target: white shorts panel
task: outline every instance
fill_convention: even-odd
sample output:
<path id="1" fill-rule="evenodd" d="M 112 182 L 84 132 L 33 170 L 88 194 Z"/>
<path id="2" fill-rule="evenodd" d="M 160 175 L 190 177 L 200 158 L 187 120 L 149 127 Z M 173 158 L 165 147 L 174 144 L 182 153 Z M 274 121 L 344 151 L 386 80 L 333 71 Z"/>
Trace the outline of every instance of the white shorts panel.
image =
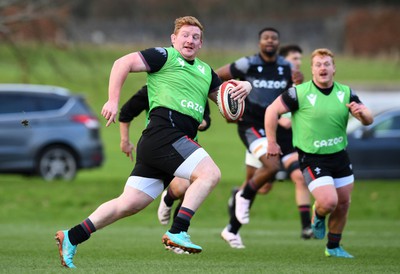
<path id="1" fill-rule="evenodd" d="M 332 177 L 326 176 L 322 176 L 324 177 L 320 177 L 312 181 L 308 186 L 310 192 L 312 192 L 315 188 L 326 185 L 334 185 L 334 181 Z"/>
<path id="2" fill-rule="evenodd" d="M 261 138 L 259 138 L 251 143 L 249 146 L 249 149 L 253 156 L 254 156 L 258 159 L 267 153 L 267 144 L 268 144 L 266 136 Z"/>
<path id="3" fill-rule="evenodd" d="M 254 156 L 247 150 L 246 151 L 245 160 L 245 164 L 249 166 L 251 166 L 255 168 L 261 168 L 263 165 L 261 161 L 259 161 L 259 159 Z"/>
<path id="4" fill-rule="evenodd" d="M 191 175 L 193 171 L 197 166 L 200 161 L 209 155 L 203 148 L 199 148 L 194 152 L 178 167 L 174 173 L 174 176 L 190 180 Z"/>
<path id="5" fill-rule="evenodd" d="M 340 178 L 336 178 L 334 179 L 335 187 L 338 188 L 351 184 L 354 182 L 354 175 L 349 175 L 351 176 L 348 176 Z"/>
<path id="6" fill-rule="evenodd" d="M 163 181 L 159 179 L 152 178 L 148 178 L 137 176 L 130 176 L 127 180 L 126 185 L 141 191 L 145 193 L 154 199 L 155 199 L 161 194 L 164 189 Z"/>
<path id="7" fill-rule="evenodd" d="M 297 152 L 293 152 L 291 153 L 290 153 L 282 157 L 281 160 L 281 161 L 284 165 L 288 159 L 294 154 Z"/>

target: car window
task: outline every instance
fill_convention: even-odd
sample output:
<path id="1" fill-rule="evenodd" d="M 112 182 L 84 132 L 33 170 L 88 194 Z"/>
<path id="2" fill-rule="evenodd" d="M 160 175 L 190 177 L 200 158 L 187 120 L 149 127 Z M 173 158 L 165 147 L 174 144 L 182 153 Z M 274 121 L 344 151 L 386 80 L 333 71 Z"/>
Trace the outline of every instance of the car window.
<path id="1" fill-rule="evenodd" d="M 400 115 L 396 115 L 398 116 L 393 116 L 377 124 L 374 129 L 375 133 L 375 137 L 388 137 L 399 136 L 400 134 Z"/>
<path id="2" fill-rule="evenodd" d="M 26 113 L 38 111 L 55 110 L 61 108 L 66 102 L 68 98 L 64 96 L 41 96 L 37 94 L 28 94 L 6 93 L 0 93 L 0 114 L 13 113 L 19 113 L 24 112 Z"/>

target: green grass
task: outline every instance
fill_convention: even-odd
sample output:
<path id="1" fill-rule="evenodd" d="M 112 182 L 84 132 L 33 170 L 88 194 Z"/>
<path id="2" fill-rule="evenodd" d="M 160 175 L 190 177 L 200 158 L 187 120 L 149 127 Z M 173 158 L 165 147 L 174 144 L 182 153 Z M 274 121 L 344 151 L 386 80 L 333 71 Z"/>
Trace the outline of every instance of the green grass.
<path id="1" fill-rule="evenodd" d="M 205 133 L 200 133 L 200 141 L 222 170 L 222 180 L 194 217 L 190 230 L 193 242 L 200 244 L 205 250 L 200 255 L 181 256 L 165 251 L 161 244 L 161 237 L 167 228 L 158 224 L 156 213 L 158 200 L 138 215 L 124 219 L 92 235 L 90 240 L 79 246 L 75 261 L 78 273 L 96 273 L 400 273 L 400 238 L 400 204 L 397 197 L 400 192 L 400 181 L 357 181 L 353 196 L 349 219 L 342 243 L 348 251 L 357 257 L 353 260 L 324 258 L 323 252 L 325 241 L 300 241 L 300 223 L 294 200 L 294 186 L 289 182 L 278 182 L 269 196 L 259 197 L 252 210 L 251 222 L 240 231 L 247 249 L 243 250 L 233 250 L 218 236 L 228 221 L 226 203 L 232 187 L 240 184 L 244 178 L 244 148 L 238 138 L 235 125 L 224 122 L 215 106 L 212 106 L 212 127 Z M 106 160 L 102 168 L 82 171 L 73 182 L 45 182 L 39 178 L 0 174 L 0 273 L 58 273 L 64 269 L 60 267 L 53 234 L 60 229 L 67 229 L 79 223 L 102 203 L 120 194 L 133 165 L 120 151 L 118 126 L 104 127 L 106 121 L 102 120 Z M 30 46 L 23 48 L 19 61 L 10 49 L 2 45 L 0 49 L 0 82 L 27 82 L 60 85 L 85 93 L 89 103 L 98 115 L 107 97 L 108 75 L 114 59 L 134 49 L 120 48 L 73 47 L 66 49 Z M 399 83 L 400 75 L 398 66 L 389 60 L 379 59 L 363 60 L 338 57 L 338 64 L 342 69 L 338 76 L 349 81 L 368 83 Z M 208 61 L 216 68 L 247 53 L 230 52 L 223 56 L 214 52 L 202 52 L 202 58 Z M 121 100 L 125 100 L 145 82 L 144 75 L 131 75 L 125 86 Z M 140 116 L 132 125 L 132 141 L 137 141 L 144 124 L 144 117 Z M 382 75 L 383 69 L 389 69 L 390 73 Z"/>
<path id="2" fill-rule="evenodd" d="M 328 271 L 343 273 L 396 273 L 400 269 L 399 254 L 400 205 L 397 201 L 400 185 L 398 181 L 380 181 L 358 182 L 354 192 L 349 221 L 342 241 L 346 249 L 357 257 L 353 260 L 324 258 L 323 252 L 325 241 L 314 240 L 306 241 L 300 240 L 298 215 L 294 203 L 294 188 L 290 182 L 277 182 L 273 191 L 267 196 L 258 197 L 252 212 L 252 221 L 240 231 L 247 248 L 243 250 L 233 250 L 220 238 L 219 234 L 227 222 L 226 203 L 231 187 L 240 181 L 229 182 L 222 181 L 194 217 L 190 231 L 193 241 L 203 246 L 204 252 L 198 255 L 178 255 L 165 251 L 161 244 L 161 237 L 168 227 L 164 227 L 158 224 L 156 213 L 158 201 L 139 214 L 122 220 L 92 235 L 90 240 L 79 246 L 75 261 L 79 272 L 100 273 L 279 273 L 320 273 Z M 6 176 L 1 179 L 0 246 L 0 273 L 58 273 L 61 269 L 53 237 L 56 230 L 65 229 L 77 224 L 101 203 L 118 195 L 124 183 L 123 178 L 111 180 L 103 180 L 97 175 L 89 176 L 83 175 L 72 183 L 60 182 L 49 183 L 36 179 L 26 179 L 16 176 Z"/>

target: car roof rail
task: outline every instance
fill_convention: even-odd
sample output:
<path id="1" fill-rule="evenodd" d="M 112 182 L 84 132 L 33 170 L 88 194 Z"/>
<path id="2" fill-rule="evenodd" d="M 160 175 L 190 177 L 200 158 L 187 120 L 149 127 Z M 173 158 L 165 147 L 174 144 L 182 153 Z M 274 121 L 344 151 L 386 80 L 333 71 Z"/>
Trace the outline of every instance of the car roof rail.
<path id="1" fill-rule="evenodd" d="M 21 84 L 8 83 L 4 84 L 0 84 L 0 91 L 30 92 L 37 93 L 48 93 L 60 95 L 71 95 L 71 93 L 69 89 L 57 86 L 48 85 L 32 84 Z"/>

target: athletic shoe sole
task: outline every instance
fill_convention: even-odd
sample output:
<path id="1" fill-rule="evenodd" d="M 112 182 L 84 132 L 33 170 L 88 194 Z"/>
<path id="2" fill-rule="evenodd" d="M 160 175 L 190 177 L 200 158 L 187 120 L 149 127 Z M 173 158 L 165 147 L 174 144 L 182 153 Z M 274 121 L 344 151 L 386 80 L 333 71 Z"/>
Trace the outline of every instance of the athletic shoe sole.
<path id="1" fill-rule="evenodd" d="M 169 250 L 174 252 L 178 254 L 197 254 L 201 252 L 202 251 L 201 249 L 191 248 L 180 245 L 177 244 L 170 240 L 170 238 L 166 235 L 164 234 L 162 238 L 162 242 L 164 245 L 166 250 Z"/>
<path id="2" fill-rule="evenodd" d="M 64 233 L 62 231 L 58 231 L 55 236 L 56 243 L 58 247 L 60 259 L 61 261 L 61 265 L 67 268 L 69 268 L 65 262 L 63 258 L 63 255 L 62 244 L 64 240 Z"/>
<path id="3" fill-rule="evenodd" d="M 239 237 L 230 237 L 229 233 L 230 234 L 234 234 L 228 231 L 227 228 L 224 228 L 220 235 L 222 239 L 228 243 L 231 248 L 238 249 L 244 249 L 245 247 L 243 244 L 241 239 L 239 235 Z"/>

